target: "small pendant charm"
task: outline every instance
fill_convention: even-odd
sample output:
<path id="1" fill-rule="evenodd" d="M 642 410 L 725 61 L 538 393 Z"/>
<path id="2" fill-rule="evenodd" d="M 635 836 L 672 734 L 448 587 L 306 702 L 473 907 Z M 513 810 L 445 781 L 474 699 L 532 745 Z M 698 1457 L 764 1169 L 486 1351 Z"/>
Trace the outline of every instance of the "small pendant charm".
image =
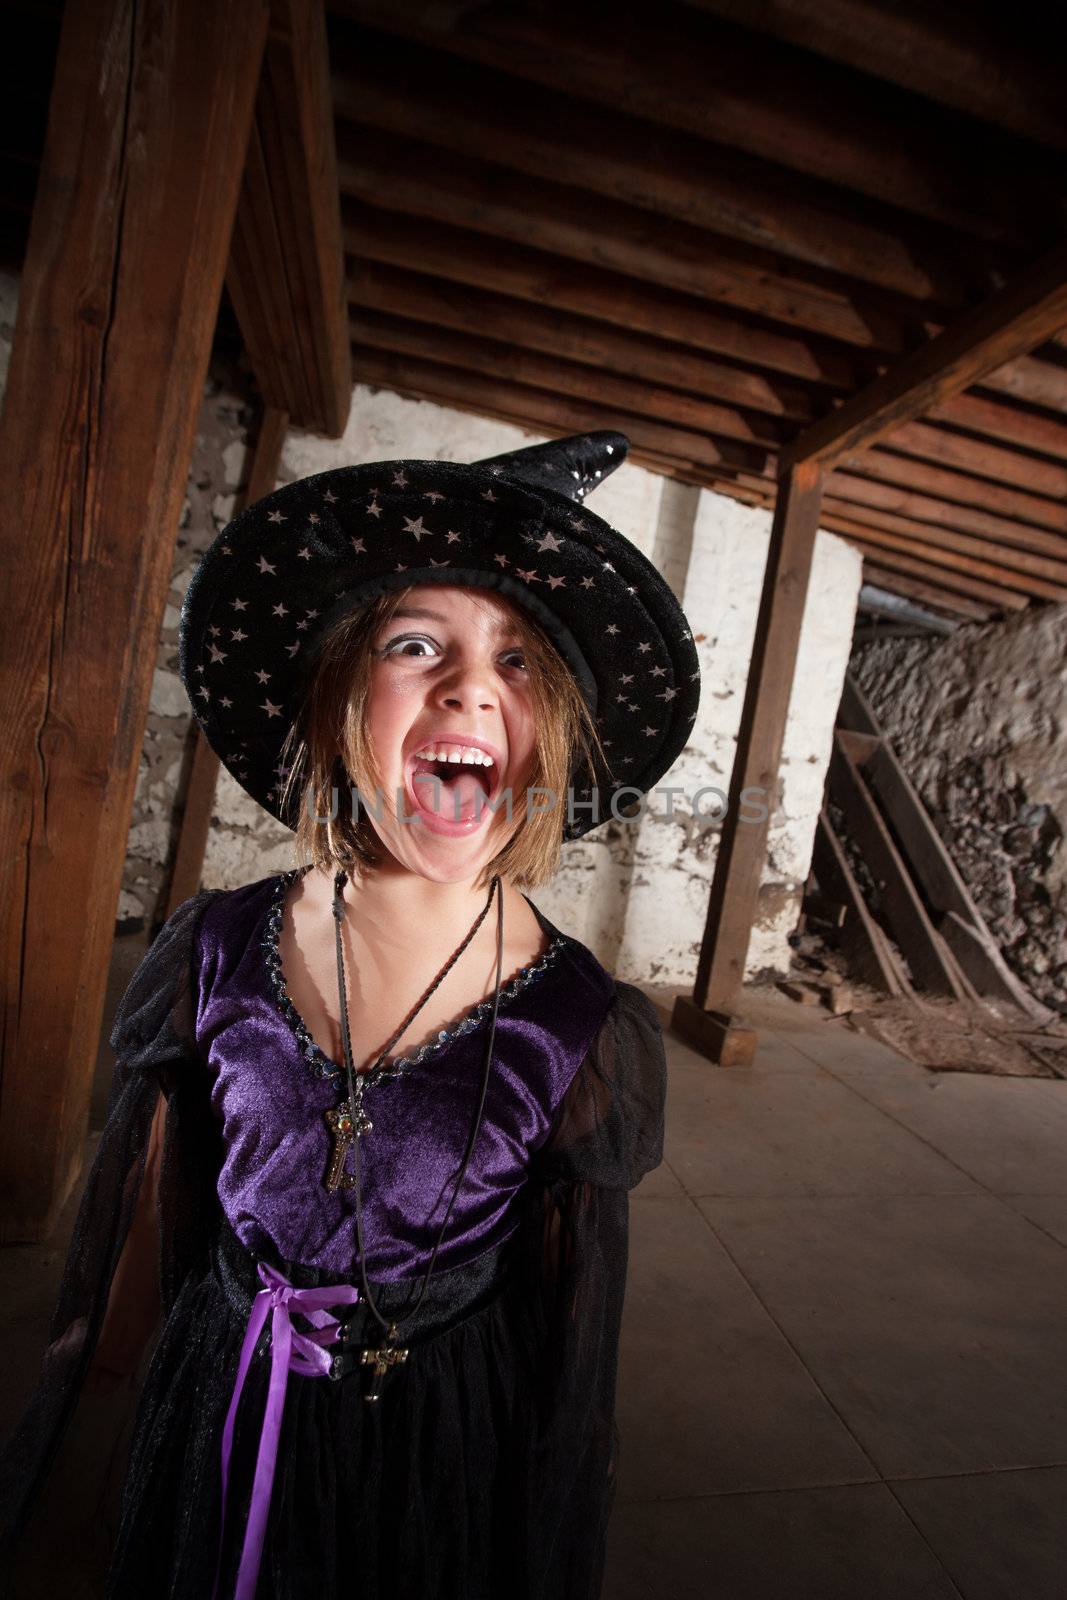
<path id="1" fill-rule="evenodd" d="M 397 1334 L 396 1324 L 392 1324 L 381 1347 L 363 1349 L 361 1353 L 361 1364 L 372 1368 L 369 1386 L 362 1397 L 368 1402 L 374 1402 L 380 1399 L 382 1380 L 391 1367 L 405 1362 L 409 1353 L 407 1348 L 398 1348 L 391 1345 Z"/>
<path id="2" fill-rule="evenodd" d="M 325 1187 L 332 1192 L 342 1188 L 351 1189 L 355 1187 L 355 1177 L 345 1171 L 346 1156 L 354 1137 L 360 1137 L 373 1129 L 373 1124 L 362 1107 L 362 1085 L 357 1082 L 355 1089 L 356 1119 L 353 1123 L 351 1108 L 347 1099 L 339 1106 L 326 1112 L 325 1117 L 334 1140 L 334 1144 L 325 1181 Z"/>

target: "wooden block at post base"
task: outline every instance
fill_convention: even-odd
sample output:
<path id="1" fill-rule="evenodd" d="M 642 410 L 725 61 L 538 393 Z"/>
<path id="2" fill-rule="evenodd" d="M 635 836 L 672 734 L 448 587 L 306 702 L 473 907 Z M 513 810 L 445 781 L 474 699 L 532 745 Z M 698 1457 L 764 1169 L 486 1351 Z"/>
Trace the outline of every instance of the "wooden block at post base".
<path id="1" fill-rule="evenodd" d="M 679 1036 L 710 1060 L 725 1066 L 743 1066 L 752 1064 L 758 1044 L 758 1036 L 755 1030 L 736 1024 L 727 1013 L 706 1011 L 686 995 L 678 995 L 675 1000 L 670 1026 Z"/>

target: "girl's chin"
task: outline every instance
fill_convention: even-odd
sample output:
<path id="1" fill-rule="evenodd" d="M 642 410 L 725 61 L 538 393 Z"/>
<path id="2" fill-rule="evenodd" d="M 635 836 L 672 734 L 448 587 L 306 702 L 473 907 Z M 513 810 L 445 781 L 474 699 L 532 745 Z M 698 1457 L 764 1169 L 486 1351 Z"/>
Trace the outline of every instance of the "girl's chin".
<path id="1" fill-rule="evenodd" d="M 421 819 L 400 826 L 394 822 L 380 839 L 397 865 L 421 877 L 440 882 L 458 881 L 471 877 L 501 849 L 503 844 L 499 829 L 491 829 L 492 815 L 483 818 L 478 829 L 439 831 L 423 825 Z"/>

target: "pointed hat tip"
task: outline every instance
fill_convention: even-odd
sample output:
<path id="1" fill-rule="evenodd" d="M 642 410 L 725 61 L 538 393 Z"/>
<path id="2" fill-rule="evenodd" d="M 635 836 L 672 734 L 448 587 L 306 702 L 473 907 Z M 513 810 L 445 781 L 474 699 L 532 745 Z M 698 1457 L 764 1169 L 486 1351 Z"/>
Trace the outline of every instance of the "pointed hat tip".
<path id="1" fill-rule="evenodd" d="M 483 459 L 472 464 L 493 469 L 519 481 L 562 494 L 580 504 L 590 492 L 624 461 L 629 449 L 629 439 L 623 434 L 609 429 L 575 435 Z"/>

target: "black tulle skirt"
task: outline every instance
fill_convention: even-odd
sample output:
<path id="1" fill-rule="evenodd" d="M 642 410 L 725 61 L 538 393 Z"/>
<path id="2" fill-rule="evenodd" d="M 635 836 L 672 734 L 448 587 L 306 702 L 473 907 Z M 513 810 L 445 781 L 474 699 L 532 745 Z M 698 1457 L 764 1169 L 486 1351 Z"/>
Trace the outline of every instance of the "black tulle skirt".
<path id="1" fill-rule="evenodd" d="M 572 1507 L 575 1535 L 584 1545 L 582 1580 L 547 1580 L 550 1552 L 538 1549 L 539 1531 L 532 1517 L 528 1409 L 534 1357 L 517 1235 L 465 1268 L 434 1276 L 418 1313 L 400 1327 L 408 1361 L 385 1376 L 378 1401 L 366 1401 L 367 1372 L 358 1368 L 337 1380 L 289 1373 L 277 1461 L 258 1578 L 256 1600 L 502 1600 L 597 1593 L 609 1499 Z M 222 1503 L 221 1441 L 253 1297 L 260 1288 L 255 1259 L 224 1224 L 206 1270 L 188 1277 L 162 1331 L 142 1392 L 124 1481 L 122 1513 L 108 1585 L 109 1600 L 211 1600 L 219 1556 Z M 269 1380 L 270 1321 L 255 1350 L 236 1416 L 219 1572 L 219 1600 L 234 1594 Z M 371 1286 L 383 1314 L 394 1315 L 411 1302 L 412 1284 Z M 377 1342 L 369 1312 L 361 1305 L 337 1309 L 353 1326 L 353 1342 Z M 296 1287 L 336 1282 L 312 1268 L 273 1262 Z"/>

